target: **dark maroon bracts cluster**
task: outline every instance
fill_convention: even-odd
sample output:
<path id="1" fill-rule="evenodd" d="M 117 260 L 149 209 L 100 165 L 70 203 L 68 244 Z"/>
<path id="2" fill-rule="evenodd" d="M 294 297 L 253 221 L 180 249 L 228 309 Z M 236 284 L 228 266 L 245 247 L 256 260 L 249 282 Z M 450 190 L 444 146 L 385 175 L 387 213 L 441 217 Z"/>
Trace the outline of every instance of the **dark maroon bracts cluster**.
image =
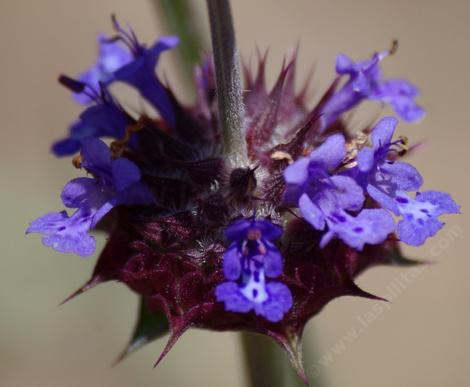
<path id="1" fill-rule="evenodd" d="M 136 332 L 140 344 L 131 343 L 131 349 L 165 333 L 168 322 L 170 337 L 159 361 L 188 327 L 218 330 L 244 330 L 270 336 L 285 349 L 300 376 L 306 381 L 301 358 L 301 336 L 306 323 L 334 298 L 347 295 L 378 299 L 356 286 L 353 278 L 374 265 L 413 264 L 401 255 L 397 239 L 418 246 L 444 226 L 438 216 L 460 211 L 449 195 L 435 191 L 417 192 L 424 180 L 414 167 L 399 160 L 407 152 L 406 138 L 393 139 L 397 119 L 386 116 L 372 129 L 367 127 L 360 133 L 351 133 L 341 116 L 366 99 L 389 103 L 402 120 L 413 121 L 423 118 L 424 110 L 413 101 L 419 92 L 409 81 L 383 79 L 379 64 L 390 52 L 376 53 L 371 59 L 357 63 L 340 54 L 335 65 L 338 76 L 312 110 L 306 107 L 306 86 L 297 94 L 294 87 L 296 55 L 286 60 L 272 89 L 268 90 L 264 80 L 266 56 L 260 57 L 256 72 L 245 67 L 244 134 L 249 162 L 239 166 L 223 154 L 213 66 L 210 56 L 194 71 L 198 99 L 193 107 L 182 106 L 154 72 L 160 54 L 178 44 L 177 37 L 162 37 L 151 48 L 140 43 L 132 30 L 125 30 L 114 20 L 117 36 L 111 39 L 99 36 L 100 52 L 98 62 L 77 80 L 62 76 L 59 81 L 73 92 L 78 102 L 89 105 L 71 127 L 67 137 L 53 145 L 53 152 L 59 156 L 77 154 L 73 163 L 91 176 L 72 180 L 64 188 L 61 201 L 75 212 L 70 216 L 66 211 L 50 213 L 33 221 L 27 231 L 41 233 L 44 244 L 62 252 L 88 256 L 95 251 L 95 238 L 88 232 L 96 227 L 107 231 L 110 236 L 89 282 L 72 296 L 105 281 L 121 281 L 142 297 L 142 307 Z M 130 114 L 107 89 L 112 82 L 124 82 L 132 86 L 160 113 L 161 118 Z M 101 138 L 113 139 L 109 147 Z"/>

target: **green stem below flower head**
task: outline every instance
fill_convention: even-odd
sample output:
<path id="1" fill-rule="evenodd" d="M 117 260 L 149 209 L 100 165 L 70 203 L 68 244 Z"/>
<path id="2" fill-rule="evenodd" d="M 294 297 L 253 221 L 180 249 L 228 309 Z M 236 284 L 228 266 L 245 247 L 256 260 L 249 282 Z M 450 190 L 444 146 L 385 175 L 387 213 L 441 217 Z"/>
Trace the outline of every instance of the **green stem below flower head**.
<path id="1" fill-rule="evenodd" d="M 291 365 L 286 355 L 282 350 L 275 342 L 268 338 L 258 334 L 246 333 L 241 333 L 241 342 L 247 374 L 247 378 L 249 382 L 248 387 L 259 387 L 263 386 L 276 387 L 305 387 L 304 383 L 297 375 Z"/>
<path id="2" fill-rule="evenodd" d="M 244 107 L 242 99 L 242 92 L 238 51 L 236 46 L 236 42 L 229 0 L 207 0 L 208 9 L 211 31 L 211 36 L 216 74 L 216 81 L 219 111 L 219 118 L 222 134 L 223 146 L 223 150 L 230 163 L 235 167 L 246 166 L 248 163 L 246 145 L 243 130 L 243 123 Z"/>

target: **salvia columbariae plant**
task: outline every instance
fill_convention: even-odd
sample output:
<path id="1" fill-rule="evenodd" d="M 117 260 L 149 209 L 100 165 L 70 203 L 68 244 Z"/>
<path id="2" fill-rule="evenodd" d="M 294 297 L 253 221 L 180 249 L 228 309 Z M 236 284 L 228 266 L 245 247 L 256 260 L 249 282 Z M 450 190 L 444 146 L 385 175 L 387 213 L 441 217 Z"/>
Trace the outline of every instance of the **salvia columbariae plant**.
<path id="1" fill-rule="evenodd" d="M 70 126 L 67 136 L 51 146 L 57 156 L 74 156 L 73 165 L 88 175 L 68 181 L 61 194 L 62 203 L 72 211 L 51 212 L 33 221 L 26 232 L 42 234 L 43 244 L 61 252 L 87 257 L 95 252 L 95 238 L 89 232 L 98 228 L 110 233 L 90 280 L 71 297 L 106 281 L 120 281 L 142 297 L 140 324 L 146 342 L 169 330 L 169 340 L 157 364 L 187 329 L 193 327 L 221 331 L 231 330 L 257 332 L 275 340 L 287 353 L 299 376 L 308 384 L 302 363 L 301 340 L 305 324 L 333 299 L 345 295 L 381 299 L 359 288 L 353 280 L 363 271 L 375 265 L 412 265 L 401 253 L 399 241 L 417 247 L 442 229 L 441 215 L 459 212 L 459 207 L 447 193 L 422 189 L 424 179 L 412 165 L 402 160 L 410 147 L 406 137 L 394 135 L 400 120 L 391 116 L 382 118 L 374 125 L 353 133 L 343 116 L 367 99 L 391 106 L 398 118 L 408 122 L 422 120 L 425 111 L 415 102 L 419 90 L 407 80 L 387 78 L 382 74 L 381 63 L 397 49 L 379 52 L 358 63 L 341 53 L 336 59 L 336 77 L 313 108 L 308 108 L 307 85 L 298 92 L 294 86 L 297 53 L 285 59 L 273 88 L 267 88 L 265 81 L 266 55 L 260 55 L 256 71 L 244 65 L 244 87 L 240 83 L 238 55 L 227 1 L 208 1 L 214 55 L 207 55 L 193 73 L 197 99 L 194 105 L 185 107 L 155 73 L 159 57 L 179 44 L 176 36 L 162 36 L 151 47 L 140 42 L 132 29 L 124 27 L 113 17 L 115 36 L 98 36 L 99 52 L 97 62 L 76 79 L 61 75 L 60 82 L 71 91 L 76 101 L 87 107 Z M 109 85 L 121 81 L 135 88 L 146 101 L 158 111 L 159 117 L 129 112 L 110 92 Z"/>

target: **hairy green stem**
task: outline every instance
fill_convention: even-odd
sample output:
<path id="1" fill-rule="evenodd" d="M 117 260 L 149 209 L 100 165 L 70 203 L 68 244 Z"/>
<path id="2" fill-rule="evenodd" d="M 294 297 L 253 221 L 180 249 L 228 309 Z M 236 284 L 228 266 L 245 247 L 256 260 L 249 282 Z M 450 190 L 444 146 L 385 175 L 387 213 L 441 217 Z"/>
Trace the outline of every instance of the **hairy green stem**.
<path id="1" fill-rule="evenodd" d="M 219 116 L 222 135 L 224 153 L 228 159 L 232 166 L 243 166 L 248 164 L 246 147 L 243 124 L 244 107 L 242 99 L 242 92 L 238 51 L 236 45 L 235 33 L 232 18 L 230 4 L 229 0 L 207 0 L 208 11 L 210 23 L 212 44 L 216 74 L 216 81 L 219 111 Z"/>
<path id="2" fill-rule="evenodd" d="M 241 333 L 241 342 L 249 387 L 259 387 L 263 386 L 276 387 L 306 387 L 302 381 L 296 374 L 289 361 L 286 355 L 279 346 L 270 339 L 259 334 Z"/>

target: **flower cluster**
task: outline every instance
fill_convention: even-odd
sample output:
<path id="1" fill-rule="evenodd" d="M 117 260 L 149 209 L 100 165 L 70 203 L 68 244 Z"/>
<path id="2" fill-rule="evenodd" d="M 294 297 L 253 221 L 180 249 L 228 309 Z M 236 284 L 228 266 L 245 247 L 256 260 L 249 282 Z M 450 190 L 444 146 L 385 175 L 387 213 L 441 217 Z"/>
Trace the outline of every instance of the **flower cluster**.
<path id="1" fill-rule="evenodd" d="M 384 208 L 402 218 L 398 224 L 397 230 L 398 236 L 401 241 L 413 246 L 418 246 L 424 243 L 427 238 L 436 234 L 444 224 L 437 217 L 446 213 L 459 213 L 459 207 L 452 199 L 449 194 L 435 191 L 418 192 L 413 200 L 407 192 L 419 190 L 423 183 L 422 177 L 414 167 L 407 163 L 396 160 L 396 147 L 402 143 L 403 139 L 392 142 L 394 131 L 398 120 L 392 117 L 388 117 L 381 120 L 372 132 L 372 147 L 365 147 L 357 154 L 357 165 L 353 171 L 358 181 L 374 200 Z"/>
<path id="2" fill-rule="evenodd" d="M 362 188 L 351 177 L 336 173 L 346 156 L 345 140 L 342 134 L 336 134 L 327 138 L 325 142 L 306 157 L 301 158 L 287 168 L 284 174 L 287 185 L 286 196 L 291 201 L 297 203 L 302 215 L 315 229 L 320 230 L 328 229 L 320 241 L 320 247 L 324 247 L 333 237 L 337 236 L 350 246 L 361 251 L 366 243 L 375 244 L 383 242 L 394 229 L 393 220 L 387 212 L 381 209 L 365 209 L 361 211 L 365 198 Z M 351 212 L 359 212 L 357 216 L 352 216 Z"/>
<path id="3" fill-rule="evenodd" d="M 303 218 L 318 230 L 327 229 L 320 242 L 320 247 L 325 246 L 335 235 L 352 247 L 362 251 L 365 244 L 377 244 L 383 242 L 388 235 L 396 231 L 400 240 L 410 245 L 418 246 L 424 243 L 427 238 L 433 236 L 444 225 L 437 217 L 446 213 L 459 213 L 459 208 L 447 193 L 428 191 L 417 194 L 414 200 L 406 192 L 418 190 L 423 183 L 422 177 L 414 167 L 407 163 L 396 160 L 397 149 L 404 140 L 391 141 L 398 120 L 392 117 L 384 117 L 372 130 L 372 147 L 365 146 L 360 149 L 355 149 L 357 156 L 346 163 L 346 149 L 344 135 L 335 134 L 327 138 L 325 142 L 305 157 L 301 158 L 285 169 L 284 176 L 287 184 L 286 197 L 290 202 L 297 203 Z M 367 193 L 375 201 L 375 205 L 383 208 L 363 208 Z M 397 231 L 393 219 L 389 211 L 404 218 L 398 223 Z M 353 217 L 350 212 L 358 214 Z"/>
<path id="4" fill-rule="evenodd" d="M 294 89 L 296 56 L 284 64 L 274 86 L 268 90 L 264 79 L 266 56 L 261 57 L 255 73 L 245 64 L 244 127 L 249 166 L 228 164 L 222 149 L 213 62 L 209 55 L 195 71 L 196 104 L 184 107 L 157 77 L 155 68 L 162 53 L 176 46 L 178 39 L 172 36 L 162 37 L 149 47 L 140 43 L 132 30 L 125 30 L 114 20 L 116 36 L 109 38 L 99 36 L 99 61 L 77 79 L 61 76 L 60 80 L 86 108 L 70 128 L 68 136 L 53 145 L 52 150 L 58 156 L 80 154 L 73 159 L 76 166 L 84 169 L 90 176 L 72 180 L 64 188 L 61 198 L 65 206 L 76 210 L 70 217 L 65 211 L 50 213 L 33 221 L 26 232 L 43 234 L 43 244 L 61 252 L 89 256 L 95 251 L 95 239 L 89 232 L 98 226 L 111 234 L 89 281 L 74 296 L 101 282 L 116 280 L 124 283 L 141 296 L 146 315 L 163 316 L 169 323 L 170 337 L 160 360 L 189 326 L 217 330 L 248 330 L 268 335 L 286 350 L 300 375 L 305 378 L 300 358 L 300 341 L 305 324 L 331 300 L 344 295 L 378 298 L 357 287 L 353 278 L 376 264 L 411 264 L 401 255 L 398 240 L 417 247 L 443 227 L 440 215 L 459 212 L 459 207 L 448 194 L 435 191 L 418 192 L 424 181 L 415 168 L 401 160 L 407 149 L 407 138 L 393 139 L 397 118 L 385 117 L 372 129 L 367 127 L 359 133 L 352 133 L 341 117 L 366 99 L 389 103 L 399 117 L 407 121 L 416 121 L 424 116 L 424 110 L 416 104 L 417 88 L 406 80 L 388 79 L 381 74 L 380 62 L 392 52 L 376 53 L 370 59 L 356 63 L 344 55 L 338 55 L 335 68 L 339 76 L 347 78 L 342 87 L 336 79 L 312 109 L 306 107 L 305 89 L 299 93 Z M 159 113 L 159 117 L 131 114 L 109 92 L 109 84 L 122 81 L 134 87 Z M 103 139 L 111 140 L 109 147 Z"/>

